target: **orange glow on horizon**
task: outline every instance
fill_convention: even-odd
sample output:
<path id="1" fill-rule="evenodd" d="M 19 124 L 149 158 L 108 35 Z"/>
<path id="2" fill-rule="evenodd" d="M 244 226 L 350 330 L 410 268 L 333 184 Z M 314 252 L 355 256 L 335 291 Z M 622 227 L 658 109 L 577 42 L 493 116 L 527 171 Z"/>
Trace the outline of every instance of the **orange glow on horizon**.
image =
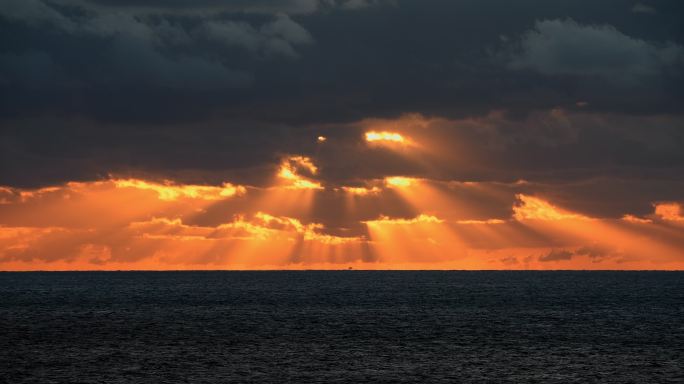
<path id="1" fill-rule="evenodd" d="M 162 183 L 140 179 L 113 179 L 90 182 L 75 182 L 35 189 L 0 188 L 0 270 L 172 269 L 378 269 L 683 269 L 684 262 L 681 206 L 677 203 L 655 203 L 653 214 L 643 218 L 628 214 L 614 219 L 591 217 L 564 209 L 539 197 L 496 190 L 498 185 L 474 182 L 445 182 L 396 176 L 383 179 L 359 180 L 360 187 L 294 188 L 297 182 L 317 175 L 320 171 L 309 157 L 296 156 L 283 160 L 271 186 L 247 187 L 227 183 L 217 186 L 186 184 L 168 181 Z M 509 216 L 491 216 L 462 198 L 471 194 L 510 206 Z M 335 204 L 355 203 L 336 211 Z"/>

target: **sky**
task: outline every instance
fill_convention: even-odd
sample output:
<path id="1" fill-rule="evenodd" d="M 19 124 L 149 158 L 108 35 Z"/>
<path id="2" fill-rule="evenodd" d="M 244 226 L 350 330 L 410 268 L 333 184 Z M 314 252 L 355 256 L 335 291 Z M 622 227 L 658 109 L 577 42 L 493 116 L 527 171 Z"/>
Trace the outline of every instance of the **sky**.
<path id="1" fill-rule="evenodd" d="M 684 3 L 678 0 L 221 0 L 1 0 L 0 5 L 0 270 L 403 269 L 684 269 Z"/>

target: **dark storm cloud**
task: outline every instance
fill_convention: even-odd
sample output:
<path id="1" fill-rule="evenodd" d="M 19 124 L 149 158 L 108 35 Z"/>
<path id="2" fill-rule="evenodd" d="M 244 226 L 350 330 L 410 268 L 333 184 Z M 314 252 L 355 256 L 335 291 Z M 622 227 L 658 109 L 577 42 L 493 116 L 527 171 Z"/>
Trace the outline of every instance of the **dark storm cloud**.
<path id="1" fill-rule="evenodd" d="M 653 8 L 650 6 L 640 3 L 636 3 L 632 8 L 632 12 L 639 13 L 640 13 L 654 14 L 658 12 Z"/>
<path id="2" fill-rule="evenodd" d="M 146 7 L 158 9 L 171 9 L 175 8 L 188 9 L 200 8 L 237 9 L 269 9 L 284 10 L 293 7 L 302 6 L 307 6 L 312 9 L 316 9 L 318 0 L 81 0 L 82 3 L 98 4 L 116 7 Z"/>
<path id="3" fill-rule="evenodd" d="M 304 154 L 317 158 L 324 182 L 352 184 L 393 173 L 446 180 L 514 181 L 521 178 L 558 186 L 559 180 L 618 180 L 622 177 L 638 179 L 624 189 L 600 188 L 603 202 L 613 193 L 641 212 L 647 210 L 648 198 L 681 196 L 681 171 L 684 167 L 684 139 L 681 132 L 684 92 L 680 1 L 516 1 L 323 1 L 305 0 L 215 1 L 6 0 L 0 3 L 0 148 L 0 184 L 32 186 L 106 177 L 110 173 L 139 173 L 214 183 L 228 179 L 261 185 L 284 154 Z M 463 161 L 445 160 L 427 150 L 421 157 L 430 167 L 388 150 L 362 146 L 362 127 L 354 122 L 370 117 L 394 118 L 410 111 L 448 119 L 429 128 L 429 134 L 446 147 L 466 149 L 472 157 Z M 562 201 L 571 207 L 616 217 L 623 208 L 568 198 Z M 314 143 L 320 133 L 330 138 L 327 148 Z M 548 194 L 563 199 L 563 187 L 548 188 Z M 631 197 L 630 191 L 644 191 L 644 198 Z"/>
<path id="4" fill-rule="evenodd" d="M 643 20 L 643 14 L 631 12 L 631 1 L 592 3 L 523 1 L 514 4 L 440 1 L 353 2 L 377 5 L 366 7 L 328 1 L 198 1 L 141 1 L 137 2 L 8 0 L 0 6 L 5 52 L 3 63 L 6 68 L 18 60 L 36 60 L 34 67 L 44 65 L 47 56 L 51 66 L 65 76 L 32 92 L 60 95 L 49 102 L 17 101 L 3 108 L 5 113 L 42 114 L 60 101 L 78 114 L 92 115 L 102 119 L 138 119 L 141 115 L 160 120 L 173 111 L 189 108 L 205 114 L 219 112 L 232 116 L 269 118 L 279 122 L 323 122 L 395 114 L 409 111 L 455 116 L 485 113 L 495 107 L 520 112 L 580 101 L 589 102 L 590 109 L 648 113 L 659 111 L 677 112 L 681 103 L 681 72 L 682 38 L 676 15 L 681 12 L 675 1 L 650 4 L 667 12 Z M 4 97 L 26 92 L 27 73 L 6 71 Z M 129 110 L 152 97 L 161 101 L 137 113 Z M 184 88 L 170 94 L 165 88 Z M 300 60 L 282 62 L 283 56 Z M 159 67 L 160 73 L 147 69 Z"/>
<path id="5" fill-rule="evenodd" d="M 185 11 L 199 9 L 224 10 L 247 12 L 271 13 L 276 12 L 299 13 L 306 13 L 337 8 L 348 9 L 358 9 L 380 4 L 392 4 L 395 0 L 121 0 L 73 0 L 71 1 L 117 7 L 144 8 L 155 10 L 171 10 L 175 9 Z"/>
<path id="6" fill-rule="evenodd" d="M 657 76 L 674 66 L 681 63 L 684 58 L 684 46 L 669 42 L 658 45 L 626 36 L 610 25 L 590 26 L 583 26 L 570 19 L 566 20 L 546 20 L 536 22 L 534 30 L 525 34 L 521 41 L 521 51 L 511 64 L 512 68 L 530 68 L 547 75 L 567 75 L 593 77 L 603 77 L 617 81 L 630 82 Z"/>

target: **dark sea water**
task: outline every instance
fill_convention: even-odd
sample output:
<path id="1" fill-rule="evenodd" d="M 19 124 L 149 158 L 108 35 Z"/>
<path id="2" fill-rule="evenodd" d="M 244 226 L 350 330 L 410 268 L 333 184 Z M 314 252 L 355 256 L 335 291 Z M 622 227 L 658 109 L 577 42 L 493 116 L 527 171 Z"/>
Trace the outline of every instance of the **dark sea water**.
<path id="1" fill-rule="evenodd" d="M 684 383 L 684 273 L 652 272 L 374 272 L 352 271 L 326 272 L 305 271 L 301 272 L 160 272 L 0 273 L 0 383 L 176 383 L 279 382 L 308 383 L 409 382 Z"/>

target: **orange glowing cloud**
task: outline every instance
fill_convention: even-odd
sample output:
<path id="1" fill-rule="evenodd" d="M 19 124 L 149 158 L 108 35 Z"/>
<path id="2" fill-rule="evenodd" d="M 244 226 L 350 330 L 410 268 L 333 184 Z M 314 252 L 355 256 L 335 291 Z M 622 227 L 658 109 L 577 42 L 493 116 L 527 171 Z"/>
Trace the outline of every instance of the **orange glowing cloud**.
<path id="1" fill-rule="evenodd" d="M 229 262 L 235 253 L 239 253 L 243 265 L 254 265 L 278 263 L 285 265 L 292 261 L 288 259 L 298 243 L 301 249 L 315 249 L 328 251 L 350 245 L 358 245 L 366 240 L 359 236 L 343 237 L 322 233 L 324 226 L 319 223 L 304 223 L 297 219 L 284 216 L 275 216 L 262 212 L 258 212 L 249 220 L 243 215 L 239 215 L 231 222 L 208 228 L 184 226 L 184 232 L 174 234 L 175 238 L 188 239 L 188 234 L 193 235 L 201 233 L 205 241 L 222 241 L 226 246 L 223 252 L 218 251 L 222 256 L 224 264 Z M 325 262 L 325 254 L 320 255 L 302 250 L 296 257 Z M 236 240 L 241 240 L 241 247 L 237 249 L 229 243 Z M 264 249 L 272 249 L 267 253 L 261 254 Z M 175 221 L 176 226 L 183 224 Z"/>
<path id="2" fill-rule="evenodd" d="M 369 188 L 367 187 L 348 187 L 344 186 L 346 187 L 342 187 L 342 190 L 348 194 L 360 196 L 375 195 L 379 194 L 382 190 L 379 188 L 374 186 Z"/>
<path id="3" fill-rule="evenodd" d="M 396 218 L 391 218 L 387 216 L 381 216 L 377 219 L 364 222 L 368 225 L 406 225 L 424 223 L 442 223 L 445 221 L 443 220 L 431 215 L 421 214 L 412 219 Z"/>
<path id="4" fill-rule="evenodd" d="M 623 214 L 622 220 L 632 223 L 637 223 L 644 224 L 651 223 L 654 221 L 652 220 L 638 217 L 634 215 L 628 214 L 624 215 Z"/>
<path id="5" fill-rule="evenodd" d="M 350 267 L 364 269 L 684 269 L 684 231 L 681 204 L 673 202 L 654 203 L 654 213 L 643 218 L 627 213 L 618 218 L 590 217 L 564 208 L 533 193 L 534 184 L 445 181 L 399 176 L 355 181 L 358 186 L 334 186 L 325 188 L 314 179 L 322 172 L 310 157 L 293 156 L 282 159 L 270 184 L 263 186 L 241 186 L 227 182 L 219 185 L 199 185 L 168 181 L 116 178 L 90 182 L 75 182 L 35 189 L 0 187 L 0 270 L 125 269 L 333 269 Z M 490 205 L 503 206 L 491 211 Z"/>
<path id="6" fill-rule="evenodd" d="M 657 203 L 654 207 L 654 214 L 658 217 L 664 220 L 671 221 L 684 221 L 684 216 L 681 204 L 675 203 Z"/>
<path id="7" fill-rule="evenodd" d="M 277 217 L 259 211 L 254 217 L 261 221 L 263 226 L 270 228 L 276 228 L 280 230 L 286 230 L 297 233 L 302 236 L 303 240 L 308 241 L 316 241 L 325 244 L 336 245 L 363 241 L 363 238 L 359 236 L 349 237 L 334 236 L 320 232 L 325 228 L 321 223 L 314 223 L 304 224 L 299 220 L 294 218 L 281 216 Z"/>
<path id="8" fill-rule="evenodd" d="M 497 219 L 487 219 L 485 220 L 458 220 L 457 223 L 460 224 L 471 225 L 471 224 L 475 225 L 488 224 L 503 224 L 507 222 L 505 220 Z"/>
<path id="9" fill-rule="evenodd" d="M 170 181 L 166 181 L 162 184 L 136 179 L 114 179 L 112 181 L 117 188 L 133 188 L 143 190 L 150 190 L 156 192 L 161 200 L 172 201 L 181 198 L 185 198 L 209 200 L 218 200 L 245 193 L 246 189 L 241 186 L 236 186 L 229 183 L 225 183 L 219 187 L 215 186 L 197 185 L 177 185 Z"/>
<path id="10" fill-rule="evenodd" d="M 317 175 L 318 169 L 310 158 L 302 156 L 293 156 L 287 158 L 282 161 L 278 173 L 278 177 L 290 183 L 288 187 L 295 189 L 324 189 L 320 183 L 311 180 L 300 175 L 298 170 L 301 169 L 313 175 Z"/>
<path id="11" fill-rule="evenodd" d="M 536 197 L 522 194 L 518 194 L 516 197 L 520 203 L 513 207 L 514 217 L 517 220 L 587 220 L 588 218 L 584 216 L 566 211 L 556 207 L 546 201 Z"/>
<path id="12" fill-rule="evenodd" d="M 318 223 L 303 224 L 299 219 L 283 216 L 276 216 L 261 212 L 256 212 L 249 221 L 244 215 L 237 215 L 233 221 L 220 224 L 214 227 L 185 225 L 180 218 L 171 219 L 167 218 L 155 218 L 146 221 L 130 223 L 128 228 L 147 238 L 166 239 L 201 240 L 235 239 L 261 241 L 269 241 L 279 239 L 294 241 L 300 237 L 306 241 L 317 241 L 328 244 L 340 244 L 364 240 L 360 237 L 346 237 L 334 236 L 320 233 L 324 226 Z"/>

